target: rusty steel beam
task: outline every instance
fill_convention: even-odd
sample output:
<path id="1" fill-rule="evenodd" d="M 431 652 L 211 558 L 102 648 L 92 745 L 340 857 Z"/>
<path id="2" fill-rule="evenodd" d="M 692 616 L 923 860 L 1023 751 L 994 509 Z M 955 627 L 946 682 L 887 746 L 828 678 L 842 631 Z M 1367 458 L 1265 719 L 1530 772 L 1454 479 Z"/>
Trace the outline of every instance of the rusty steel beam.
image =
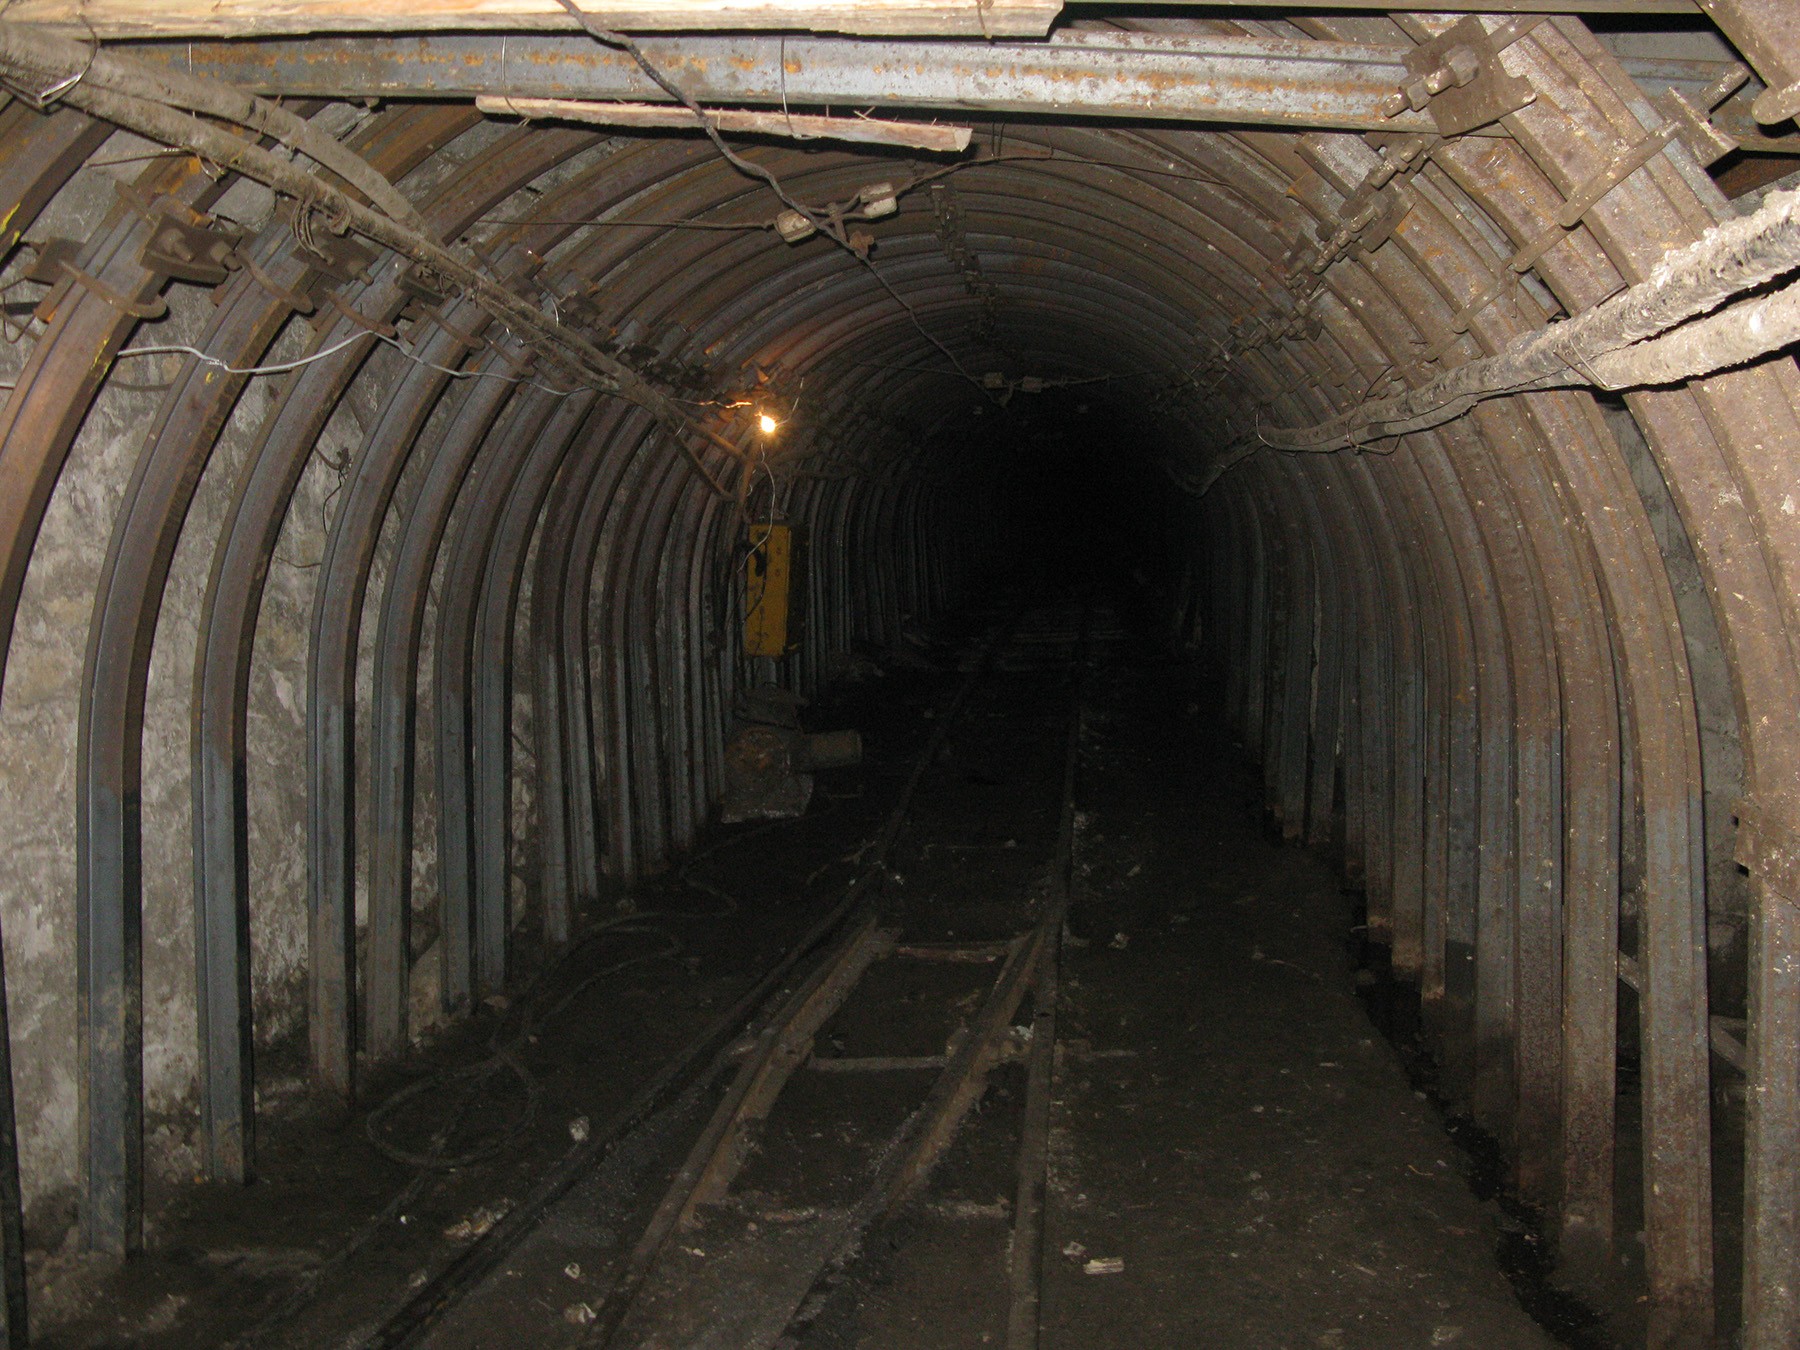
<path id="1" fill-rule="evenodd" d="M 1787 0 L 1696 0 L 1700 7 L 1749 59 L 1767 86 L 1752 107 L 1757 120 L 1766 124 L 1781 123 L 1800 111 L 1800 12 Z"/>
<path id="2" fill-rule="evenodd" d="M 32 546 L 64 458 L 116 352 L 142 316 L 157 312 L 159 292 L 166 279 L 139 261 L 151 225 L 120 201 L 101 220 L 74 267 L 100 285 L 78 284 L 74 273 L 0 418 L 1 537 L 8 546 L 0 573 L 0 649 L 7 647 Z M 87 1248 L 120 1255 L 139 1246 L 142 1236 L 142 982 L 140 913 L 132 899 L 139 861 L 130 850 L 108 861 L 107 875 L 122 878 L 122 887 L 92 886 L 84 874 L 76 897 L 78 981 L 82 1014 L 78 1022 L 83 1153 L 81 1225 Z M 207 197 L 210 184 L 181 165 L 163 165 L 142 176 L 141 185 L 192 202 Z M 98 798 L 102 809 L 127 818 L 137 810 L 137 800 L 116 792 Z M 84 812 L 77 816 L 79 852 L 96 822 Z M 102 838 L 114 835 L 101 820 Z"/>
<path id="3" fill-rule="evenodd" d="M 1311 427 L 1269 427 L 1254 434 L 1262 444 L 1293 451 L 1329 450 L 1419 430 L 1453 419 L 1484 397 L 1587 383 L 1610 389 L 1669 379 L 1668 344 L 1678 342 L 1687 331 L 1677 325 L 1800 266 L 1800 191 L 1772 192 L 1755 214 L 1721 224 L 1704 239 L 1666 254 L 1651 278 L 1585 312 L 1515 338 L 1504 351 L 1462 365 L 1419 388 L 1367 402 Z M 1711 364 L 1701 360 L 1695 374 L 1774 349 L 1788 340 L 1785 327 L 1769 322 L 1766 331 L 1739 335 L 1747 340 L 1718 353 Z"/>
<path id="4" fill-rule="evenodd" d="M 1043 43 L 906 42 L 803 37 L 695 36 L 644 40 L 645 53 L 691 96 L 706 102 L 771 106 L 884 108 L 1399 131 L 1434 131 L 1436 123 L 1423 111 L 1384 117 L 1378 107 L 1407 79 L 1402 46 L 1222 35 L 1176 35 L 1084 30 L 1059 32 Z M 131 54 L 178 72 L 205 75 L 257 94 L 291 97 L 556 98 L 663 103 L 668 97 L 625 56 L 583 38 L 540 35 L 512 36 L 503 47 L 476 35 L 442 34 L 427 37 L 130 44 Z M 1623 62 L 1651 88 L 1673 88 L 1697 100 L 1729 63 L 1641 57 Z"/>
<path id="5" fill-rule="evenodd" d="M 0 208 L 7 212 L 0 226 L 0 258 L 10 253 L 57 191 L 109 134 L 107 128 L 67 109 L 43 115 L 14 101 L 0 111 Z M 29 1344 L 28 1283 L 12 1060 L 11 1021 L 7 1003 L 4 958 L 0 952 L 0 1347 L 9 1350 Z M 17 594 L 0 611 L 0 685 L 4 682 Z M 0 464 L 16 453 L 9 436 L 0 437 Z M 0 426 L 12 417 L 11 412 L 0 412 Z M 35 537 L 35 519 L 25 524 Z"/>
<path id="6" fill-rule="evenodd" d="M 710 103 L 975 111 L 1387 130 L 1431 130 L 1431 118 L 1411 111 L 1386 119 L 1377 108 L 1407 77 L 1399 48 L 1254 37 L 1167 37 L 1146 34 L 1073 32 L 1036 44 L 952 41 L 920 43 L 742 36 L 644 40 L 644 53 L 694 98 Z M 183 72 L 190 70 L 255 92 L 288 96 L 473 98 L 481 95 L 666 102 L 668 96 L 637 69 L 630 57 L 587 40 L 544 36 L 512 37 L 503 48 L 490 38 L 443 35 L 420 39 L 372 39 L 135 45 L 133 54 Z"/>
<path id="7" fill-rule="evenodd" d="M 506 429 L 501 409 L 517 409 L 512 373 L 523 352 L 495 347 L 478 368 L 496 378 L 472 379 L 424 470 L 402 488 L 407 495 L 396 507 L 402 525 L 393 565 L 382 593 L 375 649 L 370 766 L 373 802 L 369 895 L 369 968 L 365 983 L 370 1041 L 404 1045 L 406 1033 L 418 1031 L 406 1024 L 410 985 L 416 729 L 418 662 L 430 597 L 431 578 L 455 501 L 480 453 L 501 454 Z M 440 936 L 440 954 L 449 943 Z"/>
<path id="8" fill-rule="evenodd" d="M 356 799 L 357 657 L 365 597 L 383 520 L 425 423 L 469 348 L 459 329 L 478 336 L 487 326 L 487 316 L 469 302 L 446 303 L 450 315 L 415 344 L 421 364 L 410 364 L 399 373 L 380 416 L 369 429 L 342 486 L 315 583 L 311 640 L 308 648 L 309 838 L 313 851 L 309 877 L 311 912 L 354 916 L 359 814 Z M 406 987 L 408 913 L 396 891 L 384 891 L 380 908 L 371 905 L 364 1050 L 371 1059 L 388 1059 L 406 1047 L 405 1004 L 398 996 Z M 395 841 L 376 837 L 370 842 L 382 851 Z"/>

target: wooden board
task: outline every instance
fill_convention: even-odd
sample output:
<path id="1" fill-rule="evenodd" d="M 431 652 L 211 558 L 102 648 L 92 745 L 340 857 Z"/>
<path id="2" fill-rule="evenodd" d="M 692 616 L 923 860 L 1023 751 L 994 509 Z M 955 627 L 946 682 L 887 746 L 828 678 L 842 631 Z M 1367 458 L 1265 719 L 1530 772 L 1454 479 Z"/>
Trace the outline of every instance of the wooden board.
<path id="1" fill-rule="evenodd" d="M 324 33 L 396 33 L 451 30 L 573 30 L 577 25 L 556 0 L 18 0 L 5 10 L 5 21 L 54 25 L 76 36 L 91 33 L 102 38 L 157 37 L 243 37 Z M 1044 35 L 1062 8 L 1061 0 L 579 0 L 582 8 L 604 27 L 625 31 L 785 30 L 872 35 L 949 35 L 983 37 L 1034 37 Z"/>
<path id="2" fill-rule="evenodd" d="M 881 144 L 952 153 L 966 149 L 971 135 L 970 128 L 855 117 L 839 117 L 740 109 L 706 109 L 706 115 L 716 129 L 725 132 L 779 136 L 803 140 L 824 139 L 858 143 Z M 687 109 L 672 105 L 483 95 L 475 100 L 479 110 L 486 114 L 575 121 L 589 124 L 649 128 L 698 128 L 701 122 Z"/>

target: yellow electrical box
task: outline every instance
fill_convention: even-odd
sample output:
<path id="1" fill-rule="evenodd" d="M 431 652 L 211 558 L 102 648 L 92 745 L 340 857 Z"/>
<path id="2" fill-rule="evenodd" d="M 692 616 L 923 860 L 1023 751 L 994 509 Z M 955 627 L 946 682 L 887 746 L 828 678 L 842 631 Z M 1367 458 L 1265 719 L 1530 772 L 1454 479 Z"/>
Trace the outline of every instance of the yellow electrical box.
<path id="1" fill-rule="evenodd" d="M 745 571 L 744 650 L 750 656 L 779 657 L 786 654 L 789 643 L 790 591 L 793 572 L 792 530 L 785 524 L 752 523 L 748 530 L 749 550 Z"/>

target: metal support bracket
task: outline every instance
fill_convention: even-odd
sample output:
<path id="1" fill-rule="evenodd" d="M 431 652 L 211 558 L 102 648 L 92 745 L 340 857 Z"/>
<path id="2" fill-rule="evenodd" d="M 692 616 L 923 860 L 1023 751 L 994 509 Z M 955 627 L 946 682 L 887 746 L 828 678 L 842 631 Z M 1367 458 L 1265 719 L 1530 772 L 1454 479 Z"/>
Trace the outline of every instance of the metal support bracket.
<path id="1" fill-rule="evenodd" d="M 1363 257 L 1384 245 L 1415 204 L 1405 184 L 1422 169 L 1439 140 L 1421 135 L 1407 135 L 1385 140 L 1377 147 L 1379 162 L 1354 186 L 1326 172 L 1327 167 L 1317 155 L 1308 155 L 1303 140 L 1300 153 L 1345 196 L 1338 222 L 1319 221 L 1312 230 L 1319 246 L 1308 246 L 1303 237 L 1288 247 L 1277 273 L 1306 300 L 1317 290 L 1317 283 L 1304 284 L 1308 273 L 1316 279 L 1352 248 Z M 1303 195 L 1290 188 L 1290 195 Z"/>
<path id="2" fill-rule="evenodd" d="M 1543 16 L 1532 21 L 1507 23 L 1490 34 L 1477 16 L 1468 15 L 1434 38 L 1409 51 L 1402 60 L 1411 78 L 1381 105 L 1380 112 L 1391 119 L 1409 111 L 1426 111 L 1442 136 L 1466 134 L 1534 102 L 1537 94 L 1528 80 L 1507 73 L 1499 61 L 1499 52 L 1531 30 Z"/>
<path id="3" fill-rule="evenodd" d="M 395 280 L 400 291 L 428 308 L 441 305 L 453 291 L 442 278 L 415 263 L 402 269 Z"/>
<path id="4" fill-rule="evenodd" d="M 1704 166 L 1735 147 L 1735 143 L 1717 131 L 1679 91 L 1670 88 L 1664 97 L 1675 113 L 1660 129 L 1617 151 L 1604 166 L 1571 194 L 1553 223 L 1508 259 L 1510 272 L 1521 275 L 1580 224 L 1600 201 L 1663 151 L 1672 141 L 1681 140 Z M 1450 334 L 1435 344 L 1421 364 L 1440 357 L 1459 335 L 1467 332 L 1475 316 L 1507 290 L 1510 279 L 1503 273 L 1494 278 L 1450 319 Z M 1703 105 L 1710 109 L 1741 86 L 1749 76 L 1744 67 L 1735 64 L 1701 95 Z"/>
<path id="5" fill-rule="evenodd" d="M 285 303 L 298 312 L 304 314 L 312 314 L 317 306 L 310 296 L 290 290 L 261 268 L 246 251 L 239 254 L 239 262 L 255 283 L 271 296 Z"/>
<path id="6" fill-rule="evenodd" d="M 239 265 L 237 250 L 246 232 L 164 195 L 149 199 L 123 183 L 117 189 L 121 196 L 150 227 L 150 234 L 140 249 L 139 260 L 144 268 L 160 275 L 200 285 L 217 286 Z"/>
<path id="7" fill-rule="evenodd" d="M 422 316 L 454 339 L 472 353 L 486 349 L 489 344 L 486 338 L 471 333 L 456 326 L 449 321 L 441 306 L 431 306 L 424 309 Z"/>
<path id="8" fill-rule="evenodd" d="M 26 279 L 51 286 L 51 290 L 38 305 L 34 317 L 47 324 L 52 320 L 63 299 L 74 286 L 79 285 L 123 313 L 145 320 L 159 319 L 168 313 L 167 302 L 159 295 L 142 302 L 122 293 L 76 265 L 74 260 L 79 254 L 80 246 L 72 240 L 51 240 L 38 247 L 37 256 L 24 274 Z"/>
<path id="9" fill-rule="evenodd" d="M 323 327 L 329 323 L 332 312 L 369 333 L 392 340 L 398 340 L 398 332 L 392 325 L 374 320 L 340 299 L 335 292 L 326 291 L 324 295 L 329 313 L 323 308 L 315 317 L 315 327 Z"/>
<path id="10" fill-rule="evenodd" d="M 1738 141 L 1714 125 L 1705 111 L 1697 107 L 1679 90 L 1671 88 L 1653 100 L 1667 116 L 1668 122 L 1676 127 L 1676 134 L 1701 167 L 1706 168 L 1738 147 Z"/>
<path id="11" fill-rule="evenodd" d="M 338 283 L 369 280 L 369 269 L 376 260 L 376 252 L 356 238 L 346 234 L 341 235 L 328 228 L 320 229 L 313 226 L 311 208 L 297 204 L 283 209 L 282 214 L 286 217 L 300 247 L 316 272 Z"/>

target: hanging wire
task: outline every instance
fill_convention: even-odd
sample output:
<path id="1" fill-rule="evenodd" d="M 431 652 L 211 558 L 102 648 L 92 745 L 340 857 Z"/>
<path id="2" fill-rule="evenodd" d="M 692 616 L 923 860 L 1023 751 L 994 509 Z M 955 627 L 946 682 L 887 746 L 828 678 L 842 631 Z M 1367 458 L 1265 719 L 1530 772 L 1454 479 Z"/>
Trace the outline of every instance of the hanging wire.
<path id="1" fill-rule="evenodd" d="M 737 154 L 723 138 L 713 120 L 699 104 L 649 60 L 638 43 L 628 35 L 604 28 L 596 22 L 572 0 L 558 0 L 559 5 L 595 40 L 629 54 L 646 77 L 696 117 L 702 129 L 728 163 L 742 174 L 765 183 L 783 203 L 813 224 L 815 228 L 847 246 L 841 222 L 832 221 L 795 199 L 772 171 Z"/>
<path id="2" fill-rule="evenodd" d="M 702 129 L 725 160 L 742 174 L 765 183 L 781 202 L 858 260 L 903 310 L 922 336 L 941 352 L 965 379 L 979 390 L 982 386 L 949 348 L 926 327 L 916 309 L 887 281 L 864 251 L 853 244 L 840 217 L 805 205 L 791 194 L 773 171 L 738 154 L 731 148 L 701 105 L 650 61 L 639 44 L 631 36 L 602 27 L 572 0 L 557 1 L 594 40 L 629 54 L 645 76 L 697 118 Z"/>
<path id="3" fill-rule="evenodd" d="M 414 363 L 457 379 L 488 378 L 518 385 L 527 385 L 559 398 L 565 398 L 584 391 L 578 389 L 560 390 L 529 378 L 510 376 L 487 370 L 461 370 L 437 364 L 415 355 L 398 340 L 381 333 L 359 332 L 317 352 L 290 361 L 249 367 L 237 367 L 188 344 L 160 344 L 128 348 L 117 353 L 116 358 L 174 354 L 184 354 L 233 375 L 262 376 L 286 373 L 327 358 L 370 336 L 389 346 Z"/>

